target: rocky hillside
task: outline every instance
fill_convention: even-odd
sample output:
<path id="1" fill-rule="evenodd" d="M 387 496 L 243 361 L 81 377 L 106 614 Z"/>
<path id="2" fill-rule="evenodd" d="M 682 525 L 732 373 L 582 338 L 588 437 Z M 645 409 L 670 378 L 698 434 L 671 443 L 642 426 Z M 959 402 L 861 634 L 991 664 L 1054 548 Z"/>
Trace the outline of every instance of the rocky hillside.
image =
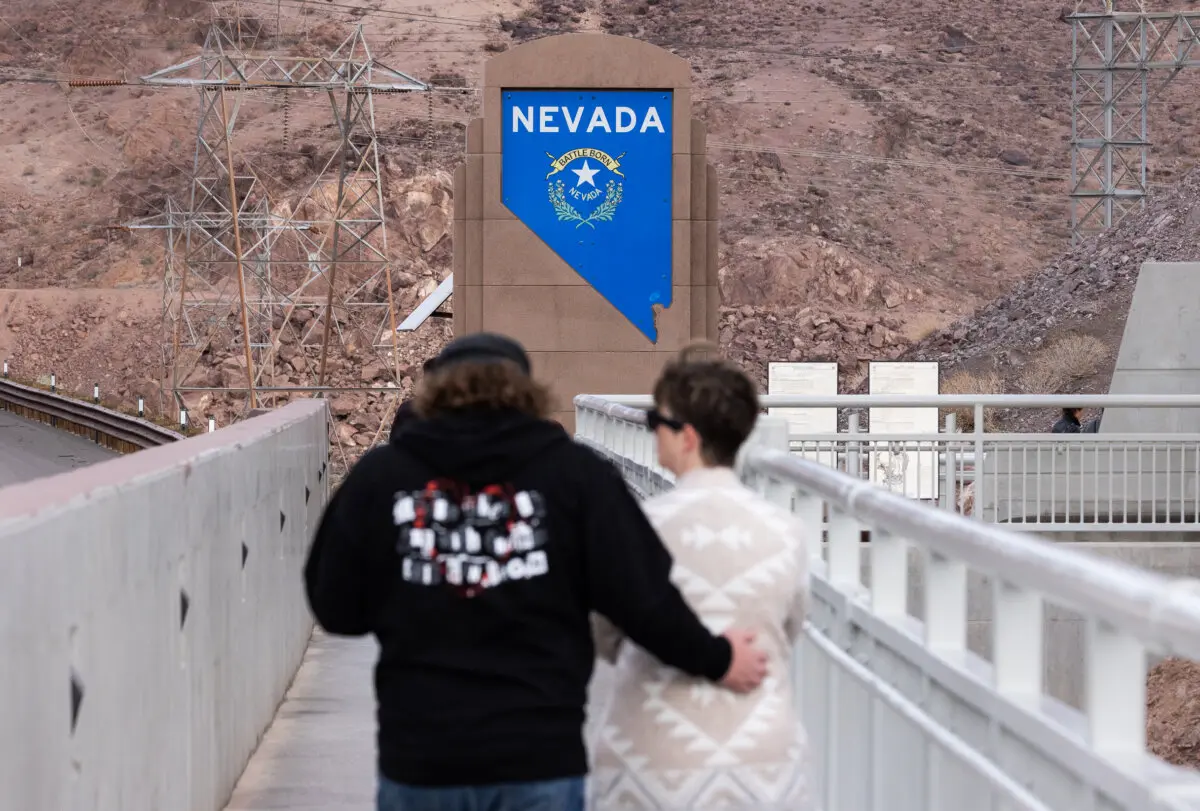
<path id="1" fill-rule="evenodd" d="M 186 199 L 195 141 L 196 99 L 191 90 L 141 87 L 68 88 L 62 79 L 139 77 L 195 55 L 214 20 L 259 52 L 314 55 L 329 52 L 360 24 L 380 61 L 448 89 L 475 88 L 485 59 L 522 41 L 566 31 L 597 31 L 641 37 L 693 62 L 695 114 L 708 125 L 711 158 L 721 174 L 721 339 L 760 377 L 770 360 L 836 358 L 850 385 L 862 376 L 865 359 L 887 357 L 981 307 L 1063 252 L 1067 237 L 1070 28 L 1041 0 L 1013 0 L 1001 14 L 980 15 L 976 3 L 960 0 L 778 2 L 747 0 L 383 0 L 368 4 L 249 0 L 96 0 L 65 10 L 64 0 L 29 0 L 5 12 L 0 37 L 0 152 L 0 354 L 12 356 L 30 377 L 56 371 L 63 386 L 88 390 L 94 376 L 123 400 L 166 385 L 159 287 L 165 257 L 160 235 L 111 228 Z M 446 174 L 461 156 L 463 125 L 479 108 L 476 94 L 376 98 L 392 249 L 398 266 L 394 289 L 404 313 L 450 270 L 450 237 L 441 219 L 448 205 Z M 235 161 L 255 172 L 277 209 L 297 211 L 339 138 L 323 99 L 272 91 L 245 95 L 238 109 Z M 1196 98 L 1200 76 L 1184 72 L 1154 101 L 1152 183 L 1170 182 L 1200 155 Z M 355 340 L 335 360 L 338 385 L 357 385 L 379 359 Z M 404 339 L 397 363 L 409 369 L 446 339 L 446 324 L 431 324 Z M 201 357 L 191 382 L 235 379 L 237 362 L 220 341 Z M 299 340 L 269 370 L 274 379 L 301 380 L 312 367 L 311 348 Z M 232 417 L 241 407 L 229 398 L 192 396 L 192 407 Z M 373 435 L 371 418 L 343 438 L 351 450 Z M 347 394 L 376 408 L 396 396 Z M 288 317 L 277 326 L 287 332 L 303 326 Z M 401 391 L 409 374 L 391 381 Z"/>
<path id="2" fill-rule="evenodd" d="M 1193 170 L 1173 186 L 1154 193 L 1144 210 L 1128 217 L 1116 228 L 1075 248 L 1017 284 L 1012 291 L 903 351 L 899 359 L 940 361 L 947 376 L 964 373 L 981 378 L 991 376 L 1004 391 L 1036 393 L 1066 393 L 1106 391 L 1140 268 L 1145 261 L 1193 261 L 1200 258 L 1200 169 Z M 1053 368 L 1073 368 L 1073 373 L 1051 374 Z"/>
<path id="3" fill-rule="evenodd" d="M 771 360 L 837 360 L 846 388 L 863 381 L 868 360 L 890 357 L 1007 291 L 1019 279 L 1049 263 L 1068 246 L 1069 29 L 1057 7 L 1017 2 L 999 15 L 980 17 L 974 4 L 955 2 L 778 5 L 718 0 L 612 0 L 596 3 L 540 0 L 504 27 L 516 40 L 590 27 L 646 39 L 687 57 L 695 67 L 698 115 L 709 125 L 711 155 L 721 172 L 721 339 L 731 354 L 764 381 Z M 1199 76 L 1181 75 L 1151 106 L 1151 128 L 1161 135 L 1152 154 L 1151 181 L 1168 185 L 1193 163 L 1200 149 L 1192 119 Z"/>

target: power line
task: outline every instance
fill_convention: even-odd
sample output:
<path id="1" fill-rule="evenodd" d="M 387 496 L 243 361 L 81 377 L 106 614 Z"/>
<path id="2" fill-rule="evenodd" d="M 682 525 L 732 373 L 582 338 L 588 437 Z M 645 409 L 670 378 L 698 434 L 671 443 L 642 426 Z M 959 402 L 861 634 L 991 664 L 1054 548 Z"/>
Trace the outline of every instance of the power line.
<path id="1" fill-rule="evenodd" d="M 424 22 L 432 24 L 466 27 L 480 27 L 483 23 L 477 19 L 434 14 L 425 12 L 407 12 L 388 9 L 371 9 L 350 4 L 327 0 L 321 4 L 320 8 L 359 18 L 366 17 L 390 17 L 408 21 Z M 243 4 L 265 6 L 273 10 L 277 8 L 277 3 L 290 8 L 298 9 L 307 7 L 301 0 L 240 0 Z M 195 4 L 208 5 L 211 0 L 187 0 Z"/>
<path id="2" fill-rule="evenodd" d="M 1061 78 L 1060 83 L 1019 84 L 1020 90 L 1052 89 L 1062 92 L 1070 69 L 1032 67 L 1013 61 L 1003 63 L 907 60 L 892 58 L 896 54 L 916 55 L 945 54 L 945 47 L 920 48 L 898 47 L 892 55 L 819 50 L 818 46 L 883 44 L 886 40 L 857 37 L 850 39 L 818 38 L 796 44 L 762 47 L 762 39 L 748 42 L 700 41 L 684 37 L 656 39 L 656 44 L 671 48 L 800 59 L 870 60 L 870 67 L 966 68 L 992 71 L 1001 74 L 1039 74 Z M 345 17 L 386 19 L 453 28 L 457 31 L 420 36 L 415 43 L 402 49 L 411 54 L 463 53 L 465 49 L 500 33 L 494 23 L 481 18 L 368 8 L 343 2 L 325 2 L 320 8 Z M 869 154 L 713 141 L 710 148 L 718 151 L 763 152 L 822 161 L 865 163 L 888 167 L 920 168 L 995 175 L 1030 180 L 1064 181 L 1064 176 L 1036 170 L 930 160 L 883 157 Z M 784 104 L 829 92 L 823 89 L 788 89 L 739 92 L 751 98 L 703 97 L 695 101 L 712 104 Z M 956 108 L 984 108 L 991 105 L 947 100 L 926 100 L 895 98 L 849 99 L 848 104 L 905 106 L 918 109 L 951 104 Z M 0 83 L 60 83 L 65 76 L 29 68 L 0 67 Z M 140 82 L 75 76 L 66 80 L 71 86 L 135 86 Z M 294 10 L 310 8 L 301 0 L 240 0 L 247 5 Z M 970 42 L 963 52 L 972 53 L 1018 42 L 1045 43 L 1040 38 L 1005 38 L 1004 43 Z M 459 124 L 466 122 L 453 116 L 414 115 L 410 118 Z M 82 125 L 68 99 L 67 108 L 77 127 L 94 146 L 101 149 Z M 5 17 L 0 18 L 31 50 L 37 48 Z M 970 88 L 1014 89 L 1013 83 L 990 83 Z M 850 87 L 845 90 L 889 93 L 889 88 Z M 96 44 L 118 65 L 121 60 L 98 39 Z M 443 92 L 470 93 L 475 91 L 445 88 Z M 50 0 L 59 11 L 67 14 L 57 0 Z M 246 94 L 246 98 L 256 103 L 265 100 Z M 861 19 L 880 20 L 876 15 L 864 15 Z M 433 48 L 443 44 L 463 47 Z M 307 102 L 296 101 L 296 106 L 308 106 Z M 839 21 L 853 19 L 839 14 Z M 194 3 L 205 3 L 209 0 L 188 0 Z M 1154 102 L 1165 107 L 1170 102 Z"/>
<path id="3" fill-rule="evenodd" d="M 710 149 L 741 152 L 768 153 L 813 159 L 870 163 L 900 167 L 942 169 L 964 172 L 1001 175 L 1032 179 L 1039 179 L 1066 182 L 1067 176 L 1030 169 L 1010 168 L 977 164 L 967 164 L 945 161 L 893 158 L 862 153 L 808 149 L 749 143 L 739 143 L 709 140 L 708 145 Z M 435 116 L 436 120 L 447 121 L 465 126 L 470 117 Z M 295 106 L 311 106 L 315 109 L 324 109 L 316 102 L 296 101 Z"/>
<path id="4" fill-rule="evenodd" d="M 785 147 L 767 147 L 759 145 L 709 141 L 708 145 L 719 149 L 754 152 L 771 152 L 776 154 L 830 160 L 843 160 L 876 163 L 902 167 L 931 168 L 948 169 L 956 171 L 997 174 L 1033 178 L 1066 181 L 1065 177 L 1031 170 L 1011 169 L 974 164 L 960 164 L 951 162 L 927 161 L 884 157 L 858 153 L 813 150 Z"/>
<path id="5" fill-rule="evenodd" d="M 669 38 L 655 38 L 653 42 L 661 47 L 680 47 L 701 50 L 719 50 L 803 58 L 871 59 L 882 64 L 927 67 L 968 67 L 998 70 L 1019 70 L 1069 75 L 1069 66 L 1057 69 L 1032 68 L 1014 63 L 1005 66 L 971 63 L 943 62 L 908 62 L 886 58 L 876 54 L 834 54 L 819 51 L 773 50 L 757 47 L 761 41 L 713 43 Z M 387 9 L 370 9 L 345 3 L 327 2 L 322 7 L 359 19 L 366 17 L 402 19 L 460 25 L 470 28 L 482 28 L 482 21 L 439 15 L 423 15 Z M 897 49 L 897 53 L 920 54 L 942 54 L 946 51 L 942 47 L 925 49 Z M 273 0 L 240 0 L 248 5 L 275 6 Z M 278 0 L 291 7 L 300 7 L 300 0 Z M 844 44 L 846 40 L 828 40 L 826 44 Z M 808 47 L 821 41 L 815 40 L 800 47 Z M 878 20 L 878 15 L 863 19 Z M 199 4 L 207 0 L 190 0 Z M 1027 41 L 1042 43 L 1042 39 Z M 851 42 L 862 42 L 860 38 Z"/>
<path id="6" fill-rule="evenodd" d="M 860 54 L 802 50 L 813 46 L 848 44 L 885 44 L 894 38 L 876 39 L 858 37 L 848 38 L 807 40 L 798 49 L 762 48 L 760 40 L 733 42 L 696 41 L 677 38 L 657 38 L 657 44 L 668 47 L 723 51 L 803 58 L 869 60 L 881 66 L 910 66 L 924 68 L 951 68 L 984 69 L 1002 72 L 1019 71 L 1069 76 L 1069 65 L 1058 68 L 1038 68 L 1013 62 L 998 65 L 989 63 L 908 61 L 883 57 L 878 54 Z M 342 2 L 326 2 L 320 7 L 333 13 L 358 19 L 367 18 L 390 19 L 464 28 L 458 36 L 468 35 L 470 29 L 480 29 L 483 34 L 501 34 L 481 19 L 420 12 L 368 8 Z M 999 47 L 1017 42 L 1045 44 L 1043 39 L 1006 37 L 1004 43 L 991 44 L 974 41 L 963 46 L 964 52 Z M 305 8 L 305 0 L 240 0 L 244 4 L 274 9 L 281 5 L 294 9 Z M 439 40 L 422 37 L 418 45 L 405 49 L 413 53 L 459 53 L 459 49 L 434 49 L 425 47 L 430 43 L 461 41 L 448 39 Z M 897 48 L 896 53 L 915 54 L 943 54 L 944 47 L 931 48 Z M 878 22 L 878 15 L 839 16 L 838 21 L 858 19 Z M 208 4 L 208 0 L 188 0 L 198 4 Z M 775 33 L 779 27 L 774 26 L 770 30 Z"/>
<path id="7" fill-rule="evenodd" d="M 1035 180 L 1067 181 L 1065 176 L 1046 172 L 977 164 L 965 164 L 946 161 L 893 158 L 856 152 L 821 150 L 750 143 L 738 143 L 713 140 L 709 142 L 710 149 L 722 151 L 765 153 L 818 160 L 872 164 L 895 167 L 935 169 L 982 174 L 988 174 Z M 414 111 L 408 118 L 415 120 L 428 120 L 465 126 L 470 117 L 430 114 Z M 299 99 L 291 103 L 295 107 L 325 111 L 325 106 L 321 103 Z M 274 104 L 278 102 L 253 94 L 247 98 L 253 103 Z M 381 111 L 381 115 L 404 116 L 404 111 Z M 85 136 L 92 140 L 76 117 L 76 123 Z M 68 99 L 68 110 L 75 116 Z M 178 170 L 186 174 L 184 170 L 174 166 Z"/>
<path id="8" fill-rule="evenodd" d="M 895 185 L 876 185 L 850 182 L 844 177 L 828 177 L 821 175 L 810 175 L 805 187 L 776 182 L 768 185 L 770 191 L 790 190 L 807 193 L 808 186 L 818 183 L 822 186 L 850 191 L 892 193 L 896 191 Z M 988 199 L 1016 204 L 1021 202 L 1008 193 L 979 190 L 968 192 L 951 192 L 934 188 L 923 182 L 916 180 L 917 189 L 907 190 L 904 194 L 957 200 Z M 718 167 L 721 177 L 728 180 L 762 183 L 762 177 L 749 169 Z M 388 142 L 407 142 L 417 146 L 428 142 L 422 137 L 394 136 L 383 135 L 383 139 Z M 434 142 L 445 147 L 446 153 L 454 153 L 461 148 L 461 141 L 434 137 Z M 1023 196 L 1050 201 L 1061 202 L 1060 196 L 1031 193 Z M 847 160 L 862 160 L 874 156 L 828 153 Z M 74 147 L 69 147 L 92 165 L 103 170 L 83 153 Z M 123 187 L 148 206 L 148 200 L 127 187 Z M 172 163 L 173 167 L 186 176 L 187 172 Z M 444 119 L 457 123 L 456 119 Z M 752 151 L 767 151 L 760 148 Z M 94 145 L 99 146 L 89 137 Z"/>

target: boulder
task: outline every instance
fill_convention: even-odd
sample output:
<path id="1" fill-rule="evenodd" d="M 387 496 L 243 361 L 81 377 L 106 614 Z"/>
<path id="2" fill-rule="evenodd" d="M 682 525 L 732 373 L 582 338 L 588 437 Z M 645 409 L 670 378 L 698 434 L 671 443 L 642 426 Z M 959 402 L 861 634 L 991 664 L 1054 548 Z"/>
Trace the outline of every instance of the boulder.
<path id="1" fill-rule="evenodd" d="M 369 363 L 363 366 L 360 371 L 360 379 L 362 383 L 369 384 L 388 376 L 388 369 L 381 363 L 376 362 L 374 363 Z"/>
<path id="2" fill-rule="evenodd" d="M 447 172 L 439 171 L 430 174 L 419 175 L 396 186 L 391 197 L 394 203 L 395 216 L 394 221 L 406 241 L 424 253 L 428 253 L 449 234 L 453 220 L 452 177 Z"/>
<path id="3" fill-rule="evenodd" d="M 345 418 L 358 411 L 361 405 L 358 399 L 351 395 L 340 395 L 329 401 L 329 407 L 331 412 L 335 418 Z"/>

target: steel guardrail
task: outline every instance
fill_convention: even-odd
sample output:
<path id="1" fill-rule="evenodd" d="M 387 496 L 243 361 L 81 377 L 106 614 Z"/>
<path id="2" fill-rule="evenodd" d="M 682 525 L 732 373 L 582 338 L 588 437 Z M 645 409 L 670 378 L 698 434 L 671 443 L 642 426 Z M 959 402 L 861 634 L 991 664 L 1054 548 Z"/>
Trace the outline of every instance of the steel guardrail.
<path id="1" fill-rule="evenodd" d="M 0 379 L 0 408 L 50 425 L 56 428 L 87 438 L 122 454 L 167 444 L 185 438 L 182 434 L 144 419 L 124 414 L 96 404 L 84 402 L 5 379 Z"/>
<path id="2" fill-rule="evenodd" d="M 848 409 L 875 408 L 964 408 L 978 405 L 988 409 L 1001 408 L 1063 408 L 1067 407 L 1090 408 L 1200 408 L 1200 394 L 1166 395 L 1115 394 L 1045 395 L 1019 394 L 977 395 L 938 394 L 922 395 L 843 394 L 839 395 L 824 395 L 760 394 L 758 400 L 761 408 L 829 408 Z M 653 405 L 653 396 L 648 394 L 601 395 L 602 400 L 629 407 L 648 408 Z"/>

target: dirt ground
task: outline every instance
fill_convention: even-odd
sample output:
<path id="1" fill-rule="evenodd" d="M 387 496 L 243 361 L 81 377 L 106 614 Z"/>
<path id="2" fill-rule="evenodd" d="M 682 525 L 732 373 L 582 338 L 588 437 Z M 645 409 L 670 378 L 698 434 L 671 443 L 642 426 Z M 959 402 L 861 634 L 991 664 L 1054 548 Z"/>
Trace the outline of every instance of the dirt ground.
<path id="1" fill-rule="evenodd" d="M 1195 769 L 1200 767 L 1200 664 L 1182 659 L 1167 659 L 1153 669 L 1148 680 L 1148 715 L 1147 734 L 1150 750 L 1156 755 L 1171 763 Z"/>
<path id="2" fill-rule="evenodd" d="M 9 361 L 11 375 L 32 381 L 55 374 L 61 390 L 87 396 L 97 384 L 106 402 L 117 404 L 134 402 L 141 396 L 153 413 L 166 408 L 160 383 L 165 362 L 160 313 L 162 294 L 154 288 L 114 288 L 72 289 L 44 288 L 19 290 L 0 290 L 0 356 Z"/>

